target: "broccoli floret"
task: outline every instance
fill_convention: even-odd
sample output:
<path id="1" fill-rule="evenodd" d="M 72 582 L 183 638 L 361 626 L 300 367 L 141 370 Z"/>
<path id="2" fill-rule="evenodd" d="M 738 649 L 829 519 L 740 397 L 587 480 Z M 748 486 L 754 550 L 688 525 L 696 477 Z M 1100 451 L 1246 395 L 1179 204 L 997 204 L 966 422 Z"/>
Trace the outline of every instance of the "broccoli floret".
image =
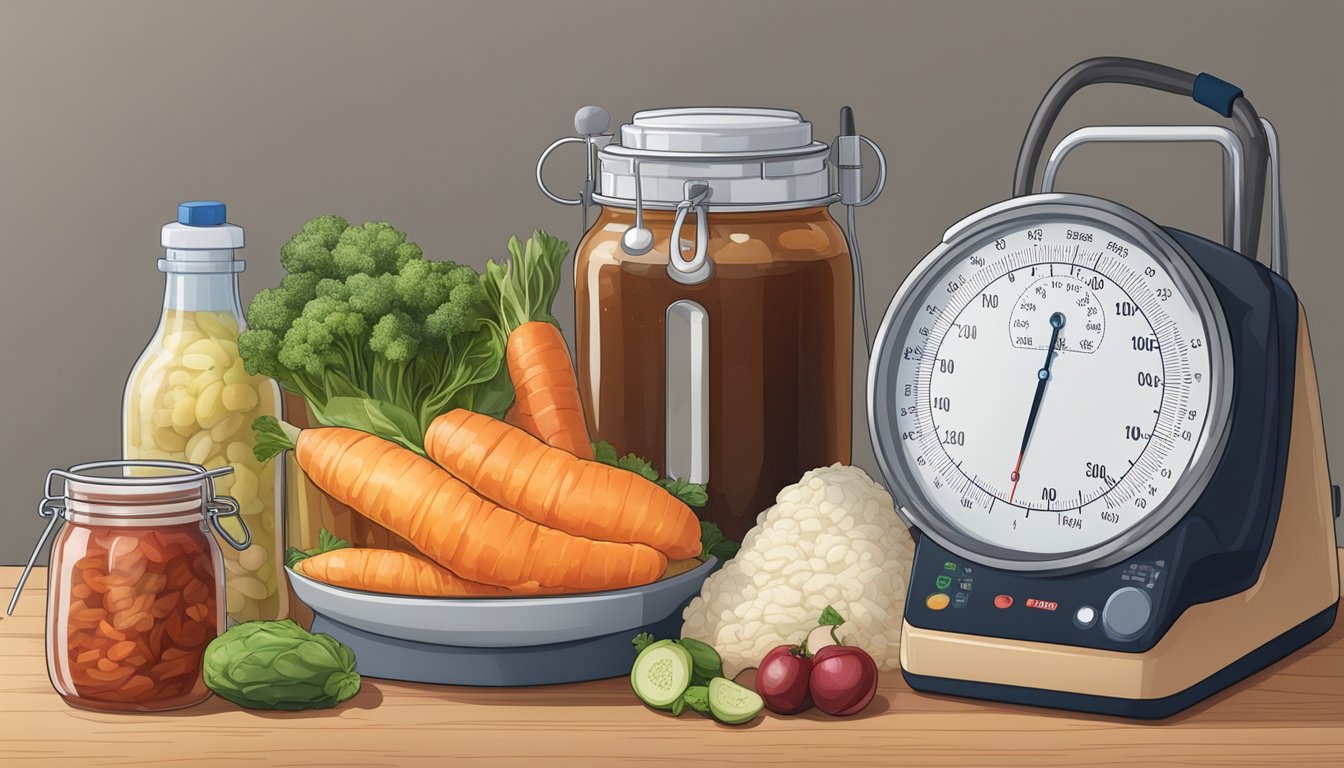
<path id="1" fill-rule="evenodd" d="M 319 236 L 300 233 L 292 238 L 282 248 L 281 264 L 291 274 L 310 273 L 320 276 L 335 276 L 336 272 L 330 246 L 325 239 Z"/>
<path id="2" fill-rule="evenodd" d="M 359 227 L 350 227 L 341 234 L 339 241 L 331 251 L 334 266 L 338 274 L 346 277 L 361 273 L 374 276 L 395 272 L 408 261 L 423 259 L 423 254 L 418 245 L 406 241 L 404 234 L 385 222 L 371 222 Z"/>
<path id="3" fill-rule="evenodd" d="M 281 364 L 297 372 L 301 371 L 312 377 L 319 377 L 324 374 L 328 366 L 340 362 L 339 357 L 334 355 L 331 350 L 333 335 L 322 322 L 314 319 L 300 316 L 285 334 L 277 357 Z"/>
<path id="4" fill-rule="evenodd" d="M 350 226 L 347 220 L 342 217 L 334 215 L 323 215 L 306 222 L 301 229 L 300 234 L 314 236 L 322 239 L 327 249 L 334 247 L 340 237 Z"/>
<path id="5" fill-rule="evenodd" d="M 323 278 L 316 284 L 315 296 L 323 298 L 331 298 L 343 301 L 348 301 L 350 297 L 351 293 L 345 282 L 330 278 Z"/>
<path id="6" fill-rule="evenodd" d="M 420 346 L 420 326 L 406 313 L 398 311 L 382 317 L 373 328 L 369 340 L 371 350 L 393 362 L 402 363 L 409 361 L 414 357 Z"/>
<path id="7" fill-rule="evenodd" d="M 425 318 L 424 329 L 427 335 L 438 339 L 447 340 L 459 334 L 473 332 L 478 328 L 482 315 L 482 310 L 485 300 L 485 292 L 478 283 L 453 287 L 449 295 L 449 301 L 438 306 Z"/>
<path id="8" fill-rule="evenodd" d="M 298 315 L 289 305 L 283 290 L 279 288 L 268 288 L 258 292 L 249 305 L 246 316 L 249 327 L 253 331 L 264 330 L 283 333 Z"/>
<path id="9" fill-rule="evenodd" d="M 271 329 L 251 328 L 241 334 L 238 341 L 239 351 L 245 365 L 245 369 L 251 374 L 265 374 L 281 380 L 288 378 L 282 374 L 283 368 L 280 364 L 278 356 L 282 341 L 282 335 Z M 249 318 L 253 314 L 249 308 Z"/>
<path id="10" fill-rule="evenodd" d="M 346 279 L 345 284 L 350 293 L 349 301 L 352 308 L 362 314 L 371 325 L 375 323 L 383 316 L 397 308 L 397 293 L 395 285 L 395 277 L 391 275 L 382 275 L 375 277 L 363 273 L 352 275 Z"/>
<path id="11" fill-rule="evenodd" d="M 291 276 L 307 273 L 320 277 L 337 277 L 332 250 L 337 245 L 342 234 L 349 226 L 346 220 L 337 216 L 328 215 L 318 217 L 306 223 L 300 232 L 291 238 L 281 249 L 281 264 Z"/>
<path id="12" fill-rule="evenodd" d="M 319 322 L 330 332 L 338 336 L 356 338 L 362 338 L 366 332 L 368 325 L 362 314 L 353 310 L 347 301 L 331 296 L 317 297 L 306 305 L 301 316 Z"/>
<path id="13" fill-rule="evenodd" d="M 437 310 L 448 305 L 465 304 L 469 306 L 477 301 L 484 302 L 485 295 L 476 272 L 470 268 L 449 262 L 436 262 L 419 260 L 406 262 L 398 272 L 394 282 L 400 304 L 417 319 L 424 321 Z M 486 309 L 483 305 L 475 309 L 478 314 Z M 466 292 L 474 292 L 474 297 Z"/>

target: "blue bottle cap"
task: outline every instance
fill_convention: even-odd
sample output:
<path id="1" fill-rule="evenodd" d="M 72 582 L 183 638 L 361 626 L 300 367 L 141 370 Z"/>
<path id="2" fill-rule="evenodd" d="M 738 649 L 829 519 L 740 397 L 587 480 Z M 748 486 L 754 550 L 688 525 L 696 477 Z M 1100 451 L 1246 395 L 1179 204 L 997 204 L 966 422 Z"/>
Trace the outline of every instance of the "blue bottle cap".
<path id="1" fill-rule="evenodd" d="M 190 201 L 181 203 L 178 208 L 178 223 L 190 226 L 215 226 L 226 223 L 226 207 L 224 203 L 213 201 Z"/>

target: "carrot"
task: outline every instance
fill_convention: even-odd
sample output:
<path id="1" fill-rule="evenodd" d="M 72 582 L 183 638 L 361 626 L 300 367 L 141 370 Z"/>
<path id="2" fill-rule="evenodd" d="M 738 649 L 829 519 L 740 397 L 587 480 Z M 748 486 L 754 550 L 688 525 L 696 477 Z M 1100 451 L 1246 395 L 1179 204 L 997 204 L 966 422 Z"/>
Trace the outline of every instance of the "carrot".
<path id="1" fill-rule="evenodd" d="M 513 422 L 546 443 L 585 459 L 594 459 L 574 371 L 564 339 L 556 326 L 546 322 L 532 321 L 520 325 L 509 335 L 506 350 L 506 359 L 516 395 L 517 417 Z"/>
<path id="2" fill-rule="evenodd" d="M 300 561 L 294 568 L 304 575 L 333 586 L 390 594 L 445 597 L 488 596 L 505 596 L 556 592 L 532 583 L 512 588 L 493 585 L 467 580 L 427 559 L 402 551 L 372 548 L 342 548 L 318 554 Z"/>
<path id="3" fill-rule="evenodd" d="M 298 464 L 316 485 L 339 501 L 404 538 L 432 560 L 467 580 L 515 588 L 533 582 L 541 586 L 581 590 L 615 589 L 645 584 L 657 580 L 666 568 L 666 558 L 655 549 L 637 544 L 595 541 L 544 527 L 482 498 L 431 461 L 393 443 L 361 431 L 337 427 L 300 430 L 270 417 L 261 417 L 254 421 L 256 457 L 263 462 L 283 450 L 293 450 Z"/>
<path id="4" fill-rule="evenodd" d="M 522 423 L 517 398 L 505 413 L 503 420 L 512 425 L 526 430 L 528 428 Z"/>
<path id="5" fill-rule="evenodd" d="M 584 460 L 541 442 L 527 432 L 481 414 L 457 408 L 434 419 L 426 435 L 425 448 L 431 458 L 480 494 L 540 524 L 578 536 L 609 541 L 647 544 L 673 559 L 693 557 L 700 552 L 700 524 L 690 509 L 667 491 L 634 472 L 593 461 Z"/>

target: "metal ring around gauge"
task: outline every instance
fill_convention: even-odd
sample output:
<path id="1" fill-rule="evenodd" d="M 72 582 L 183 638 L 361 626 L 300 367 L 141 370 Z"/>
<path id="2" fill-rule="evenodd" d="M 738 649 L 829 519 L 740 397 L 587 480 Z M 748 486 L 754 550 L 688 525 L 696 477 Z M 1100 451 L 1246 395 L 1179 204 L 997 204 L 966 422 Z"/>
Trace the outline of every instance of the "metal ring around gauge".
<path id="1" fill-rule="evenodd" d="M 1225 317 L 1211 285 L 1180 246 L 1162 228 L 1132 210 L 1111 201 L 1083 195 L 1052 193 L 1017 197 L 979 211 L 951 227 L 941 243 L 920 262 L 898 290 L 881 322 L 868 372 L 869 430 L 877 461 L 903 519 L 947 549 L 981 564 L 1006 570 L 1051 573 L 1075 572 L 1120 562 L 1153 543 L 1184 517 L 1207 485 L 1226 446 L 1232 397 L 1232 355 Z M 921 309 L 917 300 L 970 250 L 1007 232 L 1030 226 L 1033 220 L 1072 219 L 1120 232 L 1164 261 L 1174 282 L 1191 301 L 1207 333 L 1210 361 L 1210 400 L 1208 422 L 1187 467 L 1165 500 L 1138 522 L 1112 538 L 1080 550 L 1042 555 L 1025 553 L 976 540 L 931 508 L 894 430 L 895 416 L 890 400 L 900 354 L 899 346 Z"/>

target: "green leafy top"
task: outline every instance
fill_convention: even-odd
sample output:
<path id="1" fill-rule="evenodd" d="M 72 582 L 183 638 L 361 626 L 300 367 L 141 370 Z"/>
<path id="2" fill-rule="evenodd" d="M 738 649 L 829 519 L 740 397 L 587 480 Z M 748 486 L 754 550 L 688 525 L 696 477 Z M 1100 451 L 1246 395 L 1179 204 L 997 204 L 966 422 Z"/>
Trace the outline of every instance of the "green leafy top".
<path id="1" fill-rule="evenodd" d="M 349 542 L 336 536 L 324 528 L 319 533 L 317 548 L 304 550 L 291 546 L 286 549 L 285 554 L 286 565 L 293 570 L 300 561 L 320 554 L 350 547 Z"/>
<path id="2" fill-rule="evenodd" d="M 712 522 L 700 520 L 701 534 L 701 552 L 699 557 L 702 561 L 707 560 L 709 556 L 715 556 L 722 562 L 730 559 L 735 556 L 740 549 L 740 544 L 725 538 L 720 528 Z"/>
<path id="3" fill-rule="evenodd" d="M 845 645 L 836 633 L 839 627 L 845 623 L 845 619 L 841 615 L 833 606 L 827 605 L 823 610 L 818 620 L 818 626 L 831 626 L 830 633 L 836 645 Z"/>
<path id="4" fill-rule="evenodd" d="M 501 265 L 491 260 L 487 262 L 482 282 L 488 302 L 494 311 L 502 333 L 505 338 L 521 325 L 534 321 L 557 323 L 550 311 L 558 291 L 560 280 L 560 268 L 568 249 L 567 243 L 545 232 L 536 231 L 524 245 L 514 236 L 507 242 L 511 260 Z"/>
<path id="5" fill-rule="evenodd" d="M 650 462 L 632 453 L 621 456 L 611 444 L 605 441 L 595 441 L 592 445 L 596 460 L 602 463 L 628 470 L 640 475 L 651 482 L 655 482 L 684 503 L 693 508 L 704 507 L 708 500 L 706 485 L 692 483 L 676 478 L 662 478 Z"/>
<path id="6" fill-rule="evenodd" d="M 339 216 L 321 216 L 306 223 L 281 249 L 281 262 L 288 273 L 276 287 L 261 290 L 247 308 L 248 329 L 239 336 L 239 350 L 248 372 L 273 377 L 287 390 L 303 396 L 319 423 L 365 430 L 423 453 L 423 436 L 433 418 L 458 406 L 501 418 L 514 398 L 503 360 L 507 334 L 522 316 L 549 320 L 567 244 L 539 231 L 522 246 L 515 237 L 508 247 L 515 258 L 505 264 L 488 263 L 486 276 L 460 264 L 425 259 L 421 249 L 385 221 L 353 226 Z"/>

